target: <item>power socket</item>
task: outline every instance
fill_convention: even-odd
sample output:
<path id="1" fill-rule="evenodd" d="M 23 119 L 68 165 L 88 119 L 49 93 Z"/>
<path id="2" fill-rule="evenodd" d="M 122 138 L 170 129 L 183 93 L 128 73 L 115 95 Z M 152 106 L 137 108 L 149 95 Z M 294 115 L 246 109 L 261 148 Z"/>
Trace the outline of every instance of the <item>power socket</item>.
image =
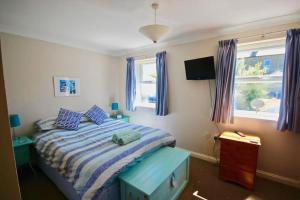
<path id="1" fill-rule="evenodd" d="M 214 136 L 213 138 L 215 142 L 219 139 L 219 135 Z"/>

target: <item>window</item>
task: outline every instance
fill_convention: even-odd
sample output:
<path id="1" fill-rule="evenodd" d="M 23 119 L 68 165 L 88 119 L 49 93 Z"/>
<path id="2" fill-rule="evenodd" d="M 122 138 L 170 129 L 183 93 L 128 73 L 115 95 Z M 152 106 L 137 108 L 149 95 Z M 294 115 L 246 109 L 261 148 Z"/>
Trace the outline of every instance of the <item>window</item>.
<path id="1" fill-rule="evenodd" d="M 238 45 L 235 81 L 235 87 L 234 102 L 235 116 L 237 116 L 264 119 L 277 120 L 279 112 L 282 85 L 282 81 L 285 47 L 285 38 L 280 39 L 264 41 L 250 44 Z"/>
<path id="2" fill-rule="evenodd" d="M 155 108 L 156 98 L 156 61 L 155 57 L 150 59 L 141 60 L 137 60 L 135 64 L 136 68 L 137 85 L 136 88 L 136 106 L 141 107 Z"/>

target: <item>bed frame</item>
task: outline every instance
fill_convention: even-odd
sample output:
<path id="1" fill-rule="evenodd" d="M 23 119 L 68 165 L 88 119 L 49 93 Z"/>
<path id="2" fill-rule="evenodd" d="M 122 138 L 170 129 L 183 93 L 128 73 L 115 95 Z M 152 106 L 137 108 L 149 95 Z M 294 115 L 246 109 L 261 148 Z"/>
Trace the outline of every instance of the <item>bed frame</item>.
<path id="1" fill-rule="evenodd" d="M 35 153 L 36 157 L 38 166 L 67 198 L 67 199 L 72 200 L 81 200 L 80 196 L 78 194 L 73 187 L 71 183 L 67 182 L 60 174 L 56 169 L 48 165 L 44 159 L 36 152 Z M 111 184 L 111 185 L 102 191 L 100 195 L 94 197 L 93 200 L 120 200 L 121 198 L 120 181 L 117 177 Z M 128 167 L 132 166 L 137 163 L 140 162 L 147 157 L 151 155 L 157 150 L 162 147 L 158 147 L 158 148 L 153 149 L 141 157 L 134 161 L 136 163 L 133 163 L 129 166 Z M 173 143 L 167 146 L 171 147 L 175 147 L 176 146 L 176 142 L 175 140 L 174 143 Z"/>
<path id="2" fill-rule="evenodd" d="M 44 159 L 39 156 L 38 157 L 38 163 L 37 163 L 39 167 L 48 177 L 52 182 L 54 182 L 58 189 L 70 200 L 80 200 L 80 197 L 77 193 L 73 187 L 71 183 L 67 182 L 59 173 L 56 169 L 48 165 L 44 160 Z M 112 185 L 105 190 L 100 195 L 95 198 L 95 200 L 119 200 L 120 198 L 120 186 L 119 181 L 117 178 L 112 184 Z"/>

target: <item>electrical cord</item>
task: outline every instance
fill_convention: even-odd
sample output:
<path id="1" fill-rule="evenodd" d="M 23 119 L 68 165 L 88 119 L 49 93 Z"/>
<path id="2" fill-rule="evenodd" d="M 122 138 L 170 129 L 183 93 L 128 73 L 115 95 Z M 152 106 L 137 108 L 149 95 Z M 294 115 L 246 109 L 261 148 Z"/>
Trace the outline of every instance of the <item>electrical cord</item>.
<path id="1" fill-rule="evenodd" d="M 211 104 L 211 108 L 213 108 L 213 99 L 212 95 L 211 88 L 210 80 L 208 80 L 209 86 L 210 100 Z M 218 132 L 219 135 L 218 136 L 221 134 L 221 131 L 218 125 L 214 122 L 215 127 L 217 128 Z"/>
<path id="2" fill-rule="evenodd" d="M 218 164 L 218 160 L 216 152 L 216 142 L 219 137 L 220 137 L 221 133 L 221 131 L 218 125 L 214 122 L 213 123 L 217 129 L 218 131 L 218 135 L 214 137 L 213 152 L 213 154 L 217 164 Z M 211 85 L 210 80 L 208 80 L 209 86 L 210 100 L 211 104 L 211 108 L 213 108 L 213 99 L 211 89 Z"/>

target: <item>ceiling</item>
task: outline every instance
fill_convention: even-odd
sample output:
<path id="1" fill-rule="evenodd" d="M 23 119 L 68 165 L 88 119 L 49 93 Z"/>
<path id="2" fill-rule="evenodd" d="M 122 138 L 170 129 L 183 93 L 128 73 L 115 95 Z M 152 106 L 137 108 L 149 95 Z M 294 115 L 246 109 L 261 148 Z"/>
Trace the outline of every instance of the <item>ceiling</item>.
<path id="1" fill-rule="evenodd" d="M 158 11 L 158 23 L 167 25 L 171 27 L 171 32 L 164 37 L 161 42 L 165 43 L 186 39 L 192 35 L 201 35 L 201 33 L 240 25 L 247 23 L 254 22 L 271 18 L 297 14 L 300 22 L 300 0 L 159 0 L 161 1 L 149 0 L 0 0 L 0 31 L 5 32 L 13 33 L 39 39 L 92 50 L 109 54 L 116 54 L 128 50 L 140 48 L 151 45 L 151 41 L 138 32 L 139 27 L 153 23 L 154 15 L 150 5 L 154 1 L 159 3 L 160 7 Z"/>

